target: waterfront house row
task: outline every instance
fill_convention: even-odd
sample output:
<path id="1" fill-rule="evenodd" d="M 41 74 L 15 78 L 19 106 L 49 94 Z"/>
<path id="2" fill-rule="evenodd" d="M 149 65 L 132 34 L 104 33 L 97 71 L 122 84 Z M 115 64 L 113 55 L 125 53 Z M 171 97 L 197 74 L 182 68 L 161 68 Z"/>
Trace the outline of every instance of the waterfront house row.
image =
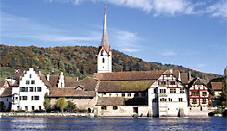
<path id="1" fill-rule="evenodd" d="M 189 79 L 190 77 L 188 73 L 180 73 L 179 71 L 170 69 L 166 70 L 144 71 L 123 72 L 101 73 L 96 73 L 93 78 L 87 77 L 80 81 L 79 81 L 77 77 L 67 77 L 62 73 L 55 75 L 48 74 L 44 75 L 39 72 L 35 72 L 33 68 L 29 68 L 29 70 L 19 74 L 16 70 L 14 78 L 4 80 L 4 86 L 1 87 L 1 96 L 0 100 L 2 104 L 2 110 L 11 110 L 15 111 L 22 110 L 32 111 L 37 110 L 44 110 L 43 101 L 46 93 L 51 100 L 51 104 L 54 105 L 58 98 L 64 97 L 68 101 L 73 101 L 78 108 L 88 110 L 88 109 L 94 111 L 99 116 L 131 116 L 135 115 L 144 116 L 186 116 L 196 108 L 198 108 L 202 112 L 206 110 L 210 103 L 210 95 L 205 83 L 201 82 L 199 78 L 193 79 L 190 83 Z"/>

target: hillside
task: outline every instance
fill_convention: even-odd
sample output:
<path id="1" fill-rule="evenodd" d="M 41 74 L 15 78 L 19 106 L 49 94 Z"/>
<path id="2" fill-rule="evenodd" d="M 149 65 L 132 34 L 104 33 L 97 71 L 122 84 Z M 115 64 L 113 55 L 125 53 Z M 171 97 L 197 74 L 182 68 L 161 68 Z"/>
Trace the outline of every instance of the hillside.
<path id="1" fill-rule="evenodd" d="M 40 70 L 44 73 L 50 72 L 53 74 L 59 74 L 60 71 L 63 71 L 66 75 L 84 77 L 88 75 L 91 75 L 96 72 L 97 67 L 96 61 L 96 57 L 98 48 L 89 46 L 68 46 L 62 47 L 46 48 L 31 46 L 24 47 L 18 46 L 12 46 L 0 45 L 1 52 L 0 53 L 0 77 L 4 77 L 9 76 L 13 73 L 15 67 L 18 66 L 25 69 L 32 67 L 36 69 L 36 70 Z M 176 65 L 167 64 L 163 64 L 156 62 L 145 62 L 141 59 L 130 56 L 116 50 L 113 50 L 113 72 L 126 71 L 136 71 L 155 70 L 159 70 L 171 68 L 180 70 L 182 72 L 188 72 L 190 69 L 192 72 L 192 76 L 197 77 L 203 78 L 207 80 L 215 77 L 219 77 L 221 75 L 212 74 L 208 74 L 197 71 L 191 69 Z"/>

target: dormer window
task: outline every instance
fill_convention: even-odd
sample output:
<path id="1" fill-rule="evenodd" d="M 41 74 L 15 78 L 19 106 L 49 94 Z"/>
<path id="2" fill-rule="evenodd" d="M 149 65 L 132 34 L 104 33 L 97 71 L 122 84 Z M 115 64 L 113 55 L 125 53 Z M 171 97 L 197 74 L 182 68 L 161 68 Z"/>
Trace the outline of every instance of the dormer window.
<path id="1" fill-rule="evenodd" d="M 31 75 L 30 73 L 29 78 L 32 78 L 32 74 Z"/>

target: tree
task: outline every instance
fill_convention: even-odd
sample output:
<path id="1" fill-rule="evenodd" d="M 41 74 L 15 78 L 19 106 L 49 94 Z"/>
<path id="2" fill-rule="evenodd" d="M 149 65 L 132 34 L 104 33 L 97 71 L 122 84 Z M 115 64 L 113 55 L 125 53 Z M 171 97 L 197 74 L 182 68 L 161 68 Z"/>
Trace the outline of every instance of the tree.
<path id="1" fill-rule="evenodd" d="M 224 73 L 223 79 L 222 84 L 223 82 L 222 86 L 223 84 L 222 88 L 222 92 L 220 97 L 221 105 L 227 107 L 227 73 L 226 75 L 227 71 L 227 68 L 225 68 Z"/>
<path id="2" fill-rule="evenodd" d="M 48 111 L 52 108 L 51 107 L 50 101 L 52 101 L 48 98 L 48 94 L 46 93 L 44 97 L 44 103 L 43 103 L 46 111 Z"/>
<path id="3" fill-rule="evenodd" d="M 67 103 L 65 98 L 59 98 L 56 103 L 56 107 L 60 108 L 60 109 L 63 114 L 63 110 L 67 107 Z"/>
<path id="4" fill-rule="evenodd" d="M 73 112 L 76 107 L 74 103 L 72 101 L 68 101 L 67 104 L 66 110 L 69 112 Z"/>

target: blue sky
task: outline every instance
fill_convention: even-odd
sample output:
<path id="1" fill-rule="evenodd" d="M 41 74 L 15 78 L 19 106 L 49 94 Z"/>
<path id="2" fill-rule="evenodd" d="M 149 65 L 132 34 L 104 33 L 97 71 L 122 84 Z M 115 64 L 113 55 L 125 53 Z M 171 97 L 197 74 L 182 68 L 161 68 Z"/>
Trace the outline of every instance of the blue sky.
<path id="1" fill-rule="evenodd" d="M 141 58 L 146 61 L 151 62 L 160 62 L 164 64 L 175 64 L 190 68 L 204 72 L 211 73 L 223 74 L 223 71 L 227 64 L 227 4 L 226 0 L 0 0 L 0 18 L 1 25 L 0 43 L 8 45 L 28 46 L 32 45 L 44 47 L 84 45 L 98 47 L 101 41 L 102 34 L 103 16 L 104 6 L 107 5 L 107 25 L 109 40 L 112 48 L 123 52 L 129 55 Z"/>

